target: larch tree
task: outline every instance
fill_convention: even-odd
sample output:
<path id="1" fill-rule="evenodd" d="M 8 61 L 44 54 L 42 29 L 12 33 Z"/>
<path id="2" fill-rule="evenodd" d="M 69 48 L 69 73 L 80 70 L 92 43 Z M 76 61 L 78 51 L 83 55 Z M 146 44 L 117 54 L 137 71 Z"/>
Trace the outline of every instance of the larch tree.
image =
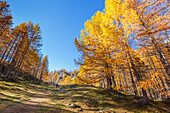
<path id="1" fill-rule="evenodd" d="M 3 74 L 4 72 L 5 77 L 12 78 L 14 79 L 18 74 L 33 75 L 36 77 L 37 77 L 39 70 L 40 66 L 40 62 L 41 58 L 40 59 L 41 54 L 40 51 L 42 44 L 42 40 L 41 33 L 40 29 L 39 24 L 34 25 L 30 20 L 28 23 L 23 23 L 19 25 L 14 28 L 12 28 L 12 17 L 9 8 L 9 6 L 6 1 L 0 1 L 0 70 Z"/>
<path id="2" fill-rule="evenodd" d="M 85 27 L 81 32 L 81 39 L 75 39 L 75 44 L 82 55 L 77 62 L 80 66 L 79 72 L 77 78 L 84 83 L 96 83 L 100 82 L 101 86 L 103 80 L 103 85 L 105 88 L 105 81 L 107 84 L 107 88 L 113 87 L 117 90 L 121 90 L 127 92 L 135 93 L 135 95 L 143 95 L 143 103 L 148 103 L 148 97 L 154 98 L 161 99 L 169 98 L 168 94 L 169 90 L 168 82 L 169 78 L 169 48 L 168 44 L 169 38 L 169 1 L 167 0 L 163 1 L 163 0 L 158 1 L 156 0 L 106 0 L 105 4 L 105 8 L 103 12 L 98 12 L 89 20 L 85 23 Z"/>
<path id="3" fill-rule="evenodd" d="M 48 66 L 49 64 L 48 59 L 48 55 L 44 56 L 44 58 L 42 59 L 41 72 L 40 70 L 39 80 L 41 81 L 42 79 L 46 80 L 50 78 L 47 77 L 49 77 L 48 74 Z"/>

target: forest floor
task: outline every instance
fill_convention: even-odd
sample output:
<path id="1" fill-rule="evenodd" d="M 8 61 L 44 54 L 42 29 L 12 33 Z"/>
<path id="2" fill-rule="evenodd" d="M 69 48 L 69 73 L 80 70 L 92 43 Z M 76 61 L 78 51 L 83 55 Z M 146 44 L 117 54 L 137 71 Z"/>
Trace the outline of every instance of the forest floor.
<path id="1" fill-rule="evenodd" d="M 83 85 L 80 86 L 76 85 L 60 86 L 57 88 L 51 85 L 47 85 L 43 84 L 39 85 L 31 83 L 25 81 L 13 82 L 8 82 L 0 79 L 0 113 L 82 113 L 131 113 L 135 112 L 137 113 L 141 112 L 143 113 L 152 112 L 156 112 L 161 113 L 168 112 L 168 109 L 170 109 L 170 103 L 168 102 L 154 101 L 154 106 L 150 104 L 148 105 L 142 105 L 139 100 L 141 99 L 137 99 L 133 97 L 135 96 L 123 94 L 108 90 L 91 86 L 87 86 Z"/>

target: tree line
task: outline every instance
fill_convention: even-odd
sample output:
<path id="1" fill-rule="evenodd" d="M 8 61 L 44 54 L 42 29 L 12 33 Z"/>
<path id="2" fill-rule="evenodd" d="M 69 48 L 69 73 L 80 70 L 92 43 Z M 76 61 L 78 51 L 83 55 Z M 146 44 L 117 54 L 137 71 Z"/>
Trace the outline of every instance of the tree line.
<path id="1" fill-rule="evenodd" d="M 29 75 L 34 75 L 35 77 L 35 81 L 37 77 L 41 82 L 42 78 L 45 79 L 48 77 L 48 56 L 42 57 L 43 56 L 41 52 L 42 42 L 41 32 L 39 24 L 34 24 L 30 21 L 27 23 L 23 23 L 13 28 L 13 25 L 11 11 L 9 10 L 9 6 L 7 2 L 8 1 L 0 1 L 0 69 L 1 75 L 7 78 L 11 78 L 14 79 L 19 75 L 21 75 L 25 77 L 29 77 Z"/>
<path id="2" fill-rule="evenodd" d="M 75 62 L 80 66 L 79 72 L 77 77 L 80 83 L 87 84 L 97 84 L 102 87 L 135 94 L 137 96 L 143 96 L 143 102 L 147 103 L 149 98 L 156 99 L 162 99 L 160 100 L 168 99 L 170 95 L 169 90 L 170 64 L 170 12 L 169 8 L 170 4 L 169 0 L 105 0 L 105 9 L 102 11 L 97 11 L 91 18 L 84 23 L 84 28 L 81 32 L 81 39 L 75 38 L 75 44 L 78 50 L 81 55 Z"/>
<path id="3" fill-rule="evenodd" d="M 82 84 L 91 84 L 128 93 L 132 93 L 136 96 L 143 96 L 143 102 L 147 103 L 149 98 L 162 100 L 169 99 L 170 93 L 169 94 L 170 60 L 170 12 L 169 8 L 170 4 L 169 0 L 105 0 L 105 9 L 102 11 L 97 11 L 91 18 L 84 23 L 84 28 L 81 32 L 81 39 L 75 38 L 75 44 L 81 56 L 74 62 L 80 66 L 79 71 L 75 70 L 67 74 L 66 70 L 61 70 L 62 74 L 60 72 L 54 71 L 49 72 L 48 67 L 48 55 L 43 57 L 41 52 L 42 42 L 41 32 L 39 24 L 34 24 L 30 21 L 26 23 L 23 23 L 13 28 L 12 16 L 6 1 L 0 1 L 0 75 L 6 78 L 16 79 L 20 75 L 23 77 L 29 77 L 33 75 L 36 81 L 37 79 L 51 82 L 55 81 L 63 85 L 75 83 Z M 60 80 L 61 74 L 63 78 Z"/>

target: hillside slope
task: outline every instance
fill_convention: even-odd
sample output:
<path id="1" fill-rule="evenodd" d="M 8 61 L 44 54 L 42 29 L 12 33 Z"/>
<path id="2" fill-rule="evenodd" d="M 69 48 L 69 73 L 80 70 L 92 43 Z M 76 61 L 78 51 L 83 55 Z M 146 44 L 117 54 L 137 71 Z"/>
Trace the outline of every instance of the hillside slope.
<path id="1" fill-rule="evenodd" d="M 35 84 L 33 84 L 23 81 L 17 82 L 19 83 L 13 82 L 9 82 L 1 80 L 0 83 L 0 113 L 20 113 L 18 112 L 27 113 L 61 113 L 59 112 L 68 113 L 73 112 L 71 113 L 77 112 L 82 113 L 80 112 L 89 113 L 120 113 L 147 112 L 169 112 L 166 110 L 170 109 L 168 103 L 164 102 L 154 102 L 154 105 L 158 106 L 156 107 L 155 107 L 151 105 L 144 106 L 138 101 L 141 99 L 137 99 L 133 97 L 135 96 L 128 96 L 124 94 L 118 93 L 104 89 L 98 88 L 91 86 L 80 86 L 76 85 L 64 86 L 60 86 L 56 89 L 54 86 L 43 84 L 39 85 Z"/>

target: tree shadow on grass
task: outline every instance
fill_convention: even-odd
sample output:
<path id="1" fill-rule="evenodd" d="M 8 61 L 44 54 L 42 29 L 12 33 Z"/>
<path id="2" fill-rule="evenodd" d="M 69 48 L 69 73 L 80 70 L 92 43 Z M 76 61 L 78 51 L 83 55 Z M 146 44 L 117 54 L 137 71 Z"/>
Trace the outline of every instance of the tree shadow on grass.
<path id="1" fill-rule="evenodd" d="M 122 109 L 133 112 L 147 112 L 151 110 L 148 110 L 148 108 L 150 108 L 154 109 L 156 108 L 149 106 L 151 105 L 143 105 L 140 101 L 141 97 L 135 97 L 134 95 L 130 95 L 124 94 L 120 92 L 118 92 L 114 90 L 102 89 L 98 90 L 91 86 L 88 86 L 88 88 L 85 86 L 81 86 L 77 88 L 77 87 L 72 88 L 64 92 L 69 92 L 73 95 L 70 95 L 74 98 L 72 100 L 76 102 L 78 102 L 77 101 L 85 104 L 89 103 L 93 105 L 97 105 L 97 107 L 103 107 L 103 108 L 107 107 L 115 109 Z M 74 96 L 74 94 L 77 95 L 79 96 Z M 61 95 L 58 95 L 58 99 L 60 96 Z M 154 112 L 154 110 L 153 110 L 150 112 Z M 98 102 L 98 101 L 102 101 L 103 102 Z M 64 98 L 66 98 L 65 96 Z M 93 89 L 90 89 L 91 88 Z"/>
<path id="2" fill-rule="evenodd" d="M 34 105 L 22 103 L 14 101 L 10 100 L 12 101 L 8 100 L 12 103 L 14 104 L 12 106 L 8 106 L 2 109 L 0 109 L 0 113 L 21 113 L 19 112 L 26 113 L 32 113 L 39 112 L 43 113 L 41 112 L 48 113 L 61 113 L 59 112 L 64 113 L 75 113 L 75 112 L 62 108 L 55 106 L 57 107 L 53 107 L 44 105 Z M 34 103 L 38 104 L 35 102 L 34 102 Z"/>

